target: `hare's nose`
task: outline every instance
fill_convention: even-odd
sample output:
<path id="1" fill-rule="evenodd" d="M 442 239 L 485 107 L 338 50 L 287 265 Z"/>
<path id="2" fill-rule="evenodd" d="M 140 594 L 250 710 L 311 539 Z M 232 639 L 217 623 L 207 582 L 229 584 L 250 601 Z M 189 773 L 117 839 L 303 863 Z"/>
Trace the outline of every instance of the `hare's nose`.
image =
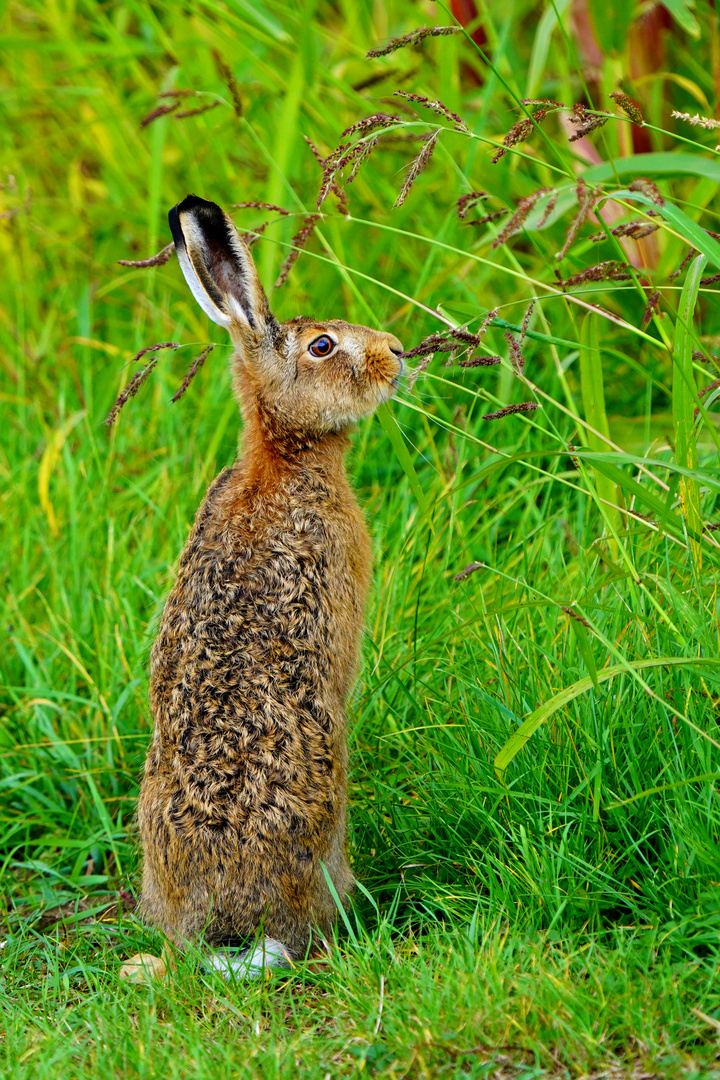
<path id="1" fill-rule="evenodd" d="M 397 337 L 388 333 L 386 336 L 388 345 L 391 351 L 396 355 L 403 353 L 404 349 L 402 344 Z"/>

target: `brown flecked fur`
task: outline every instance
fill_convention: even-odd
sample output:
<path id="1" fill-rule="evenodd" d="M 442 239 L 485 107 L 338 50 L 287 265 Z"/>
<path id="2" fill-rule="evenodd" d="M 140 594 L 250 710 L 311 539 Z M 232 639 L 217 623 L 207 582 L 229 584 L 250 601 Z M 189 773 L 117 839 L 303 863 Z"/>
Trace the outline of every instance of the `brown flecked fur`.
<path id="1" fill-rule="evenodd" d="M 233 360 L 234 386 L 243 414 L 243 451 L 236 464 L 218 475 L 202 503 L 180 561 L 177 579 L 166 603 L 151 660 L 151 704 L 155 726 L 140 793 L 138 817 L 143 846 L 142 911 L 177 945 L 201 937 L 210 945 L 234 944 L 262 933 L 281 942 L 293 957 L 305 954 L 314 929 L 327 934 L 338 913 L 323 873 L 324 864 L 341 899 L 353 884 L 346 856 L 346 701 L 356 674 L 371 558 L 369 534 L 345 473 L 346 428 L 392 394 L 401 365 L 397 338 L 343 322 L 296 319 L 281 325 L 271 315 L 248 251 L 219 207 L 190 196 L 170 214 L 184 272 L 206 312 L 229 329 L 237 350 Z M 336 343 L 329 358 L 312 358 L 307 347 L 325 333 Z"/>

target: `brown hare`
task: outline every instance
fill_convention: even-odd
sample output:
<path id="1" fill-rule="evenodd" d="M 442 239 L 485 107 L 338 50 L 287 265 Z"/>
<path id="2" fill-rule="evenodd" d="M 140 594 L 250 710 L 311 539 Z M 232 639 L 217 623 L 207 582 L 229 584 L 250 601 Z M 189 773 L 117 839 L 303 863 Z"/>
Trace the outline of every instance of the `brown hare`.
<path id="1" fill-rule="evenodd" d="M 243 449 L 238 461 L 215 479 L 200 507 L 179 564 L 177 580 L 167 600 L 151 659 L 151 703 L 155 726 L 140 792 L 138 818 L 143 850 L 142 909 L 177 946 L 199 939 L 213 948 L 209 965 L 225 973 L 252 974 L 307 954 L 314 934 L 328 934 L 338 912 L 322 867 L 342 900 L 353 883 L 346 855 L 346 702 L 356 674 L 370 570 L 370 542 L 363 516 L 348 483 L 344 463 L 349 427 L 392 395 L 402 370 L 402 345 L 393 335 L 344 322 L 297 318 L 280 324 L 271 313 L 248 248 L 219 206 L 191 195 L 170 212 L 169 219 L 181 268 L 194 297 L 211 319 L 228 330 L 236 350 L 232 362 L 235 391 L 243 416 Z"/>

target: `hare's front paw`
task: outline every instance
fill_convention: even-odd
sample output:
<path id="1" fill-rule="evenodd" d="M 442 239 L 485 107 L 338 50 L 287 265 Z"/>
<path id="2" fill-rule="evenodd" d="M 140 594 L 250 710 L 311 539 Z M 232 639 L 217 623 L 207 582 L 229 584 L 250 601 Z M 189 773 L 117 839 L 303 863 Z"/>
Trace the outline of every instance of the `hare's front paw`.
<path id="1" fill-rule="evenodd" d="M 291 955 L 282 943 L 272 938 L 265 938 L 253 948 L 241 952 L 217 951 L 203 961 L 203 968 L 218 972 L 227 980 L 256 978 L 262 975 L 266 969 L 277 967 L 288 968 L 292 966 Z"/>

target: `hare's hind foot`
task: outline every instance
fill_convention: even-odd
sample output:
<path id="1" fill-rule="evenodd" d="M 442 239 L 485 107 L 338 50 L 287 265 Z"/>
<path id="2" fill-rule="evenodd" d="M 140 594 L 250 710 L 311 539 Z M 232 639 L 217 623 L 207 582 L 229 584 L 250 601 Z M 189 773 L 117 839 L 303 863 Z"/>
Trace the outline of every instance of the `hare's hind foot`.
<path id="1" fill-rule="evenodd" d="M 253 979 L 263 975 L 266 970 L 272 968 L 288 968 L 292 966 L 292 960 L 289 952 L 282 943 L 274 939 L 265 937 L 252 948 L 237 952 L 222 950 L 214 951 L 203 963 L 204 968 L 220 973 L 226 980 L 241 979 Z"/>

